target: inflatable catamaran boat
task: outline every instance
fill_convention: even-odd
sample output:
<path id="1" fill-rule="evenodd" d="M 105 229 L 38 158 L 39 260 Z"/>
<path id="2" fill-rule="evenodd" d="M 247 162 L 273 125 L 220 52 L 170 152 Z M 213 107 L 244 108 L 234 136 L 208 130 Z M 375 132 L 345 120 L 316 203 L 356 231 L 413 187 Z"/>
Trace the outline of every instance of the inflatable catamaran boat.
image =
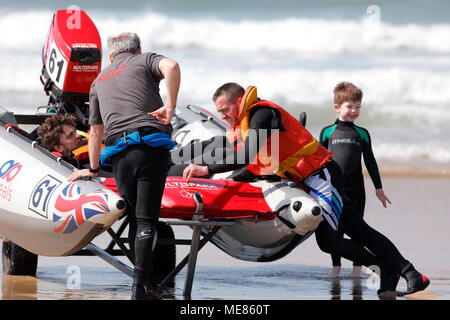
<path id="1" fill-rule="evenodd" d="M 100 71 L 101 53 L 100 38 L 94 24 L 82 10 L 75 10 L 80 17 L 80 28 L 74 32 L 66 22 L 74 10 L 59 10 L 54 15 L 43 53 L 43 69 L 41 78 L 45 91 L 50 97 L 48 106 L 37 108 L 37 115 L 14 115 L 6 110 L 0 110 L 0 212 L 0 235 L 4 239 L 3 258 L 4 273 L 24 274 L 22 266 L 27 264 L 27 257 L 37 256 L 97 255 L 128 275 L 132 275 L 133 254 L 122 235 L 128 224 L 125 203 L 115 191 L 115 183 L 111 177 L 67 182 L 67 178 L 76 168 L 41 147 L 33 134 L 20 129 L 21 124 L 37 124 L 56 113 L 71 113 L 77 115 L 81 129 L 86 129 L 87 123 L 89 86 Z M 181 177 L 168 177 L 161 207 L 158 244 L 156 248 L 155 271 L 160 274 L 159 281 L 162 286 L 172 284 L 178 272 L 188 265 L 183 295 L 190 297 L 197 255 L 200 249 L 209 241 L 232 257 L 249 261 L 272 261 L 282 258 L 311 235 L 319 224 L 321 217 L 320 207 L 307 193 L 286 181 L 234 181 L 229 177 L 236 176 L 235 172 L 214 176 L 209 179 L 193 179 L 185 182 Z M 179 146 L 225 134 L 226 126 L 220 119 L 203 108 L 189 105 L 177 107 L 172 124 L 174 128 L 173 138 Z M 192 240 L 175 239 L 171 225 L 186 225 L 192 229 Z M 102 249 L 92 244 L 92 240 L 106 230 L 112 239 L 107 248 Z M 176 265 L 175 247 L 178 243 L 191 245 L 190 253 Z M 129 257 L 130 264 L 126 264 L 116 258 L 117 254 Z"/>

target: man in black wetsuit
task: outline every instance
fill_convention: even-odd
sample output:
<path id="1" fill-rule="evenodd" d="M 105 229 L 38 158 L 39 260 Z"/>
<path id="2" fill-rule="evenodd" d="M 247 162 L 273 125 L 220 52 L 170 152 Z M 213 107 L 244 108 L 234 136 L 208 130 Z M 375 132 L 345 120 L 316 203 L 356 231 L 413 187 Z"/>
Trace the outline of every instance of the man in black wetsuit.
<path id="1" fill-rule="evenodd" d="M 429 280 L 415 269 L 412 264 L 403 257 L 391 241 L 368 225 L 360 216 L 351 211 L 355 210 L 345 193 L 342 174 L 337 164 L 331 160 L 330 154 L 291 116 L 281 107 L 269 101 L 256 99 L 248 99 L 251 92 L 234 83 L 227 83 L 217 89 L 213 98 L 217 110 L 230 125 L 227 134 L 228 141 L 236 161 L 232 163 L 200 165 L 190 164 L 184 169 L 183 177 L 187 180 L 195 176 L 201 176 L 238 169 L 245 166 L 254 173 L 267 173 L 267 168 L 282 178 L 305 184 L 310 190 L 310 194 L 322 205 L 323 219 L 316 230 L 316 241 L 322 251 L 339 255 L 353 261 L 357 261 L 366 266 L 378 265 L 381 270 L 381 281 L 379 293 L 386 291 L 395 291 L 400 274 L 407 280 L 407 294 L 425 289 L 429 284 Z M 271 154 L 272 161 L 266 164 L 260 153 L 261 149 L 275 142 L 274 133 L 279 135 L 279 155 Z M 345 239 L 339 236 L 338 229 L 351 237 L 351 239 Z M 249 130 L 263 131 L 265 134 L 250 135 Z"/>
<path id="2" fill-rule="evenodd" d="M 334 161 L 338 164 L 344 174 L 345 186 L 345 191 L 347 195 L 351 200 L 355 208 L 355 212 L 363 218 L 366 198 L 363 175 L 362 172 L 361 156 L 363 156 L 365 165 L 374 185 L 376 191 L 376 195 L 382 203 L 385 208 L 390 201 L 383 191 L 381 179 L 376 161 L 372 150 L 370 134 L 365 128 L 357 126 L 354 122 L 360 114 L 363 92 L 357 87 L 351 83 L 347 82 L 341 82 L 334 89 L 334 108 L 340 117 L 331 125 L 324 127 L 321 131 L 319 140 L 322 145 L 332 152 Z M 330 273 L 331 276 L 338 276 L 340 272 L 341 260 L 339 256 L 332 255 L 332 269 Z M 359 263 L 354 262 L 353 266 L 353 270 L 350 276 L 358 278 L 361 274 L 361 268 Z"/>
<path id="3" fill-rule="evenodd" d="M 176 61 L 154 53 L 142 53 L 139 37 L 133 33 L 124 33 L 108 39 L 111 64 L 100 73 L 91 86 L 90 95 L 90 113 L 89 122 L 91 126 L 89 138 L 89 147 L 90 169 L 76 171 L 68 180 L 72 181 L 85 176 L 96 177 L 99 171 L 100 151 L 103 138 L 106 146 L 102 151 L 102 165 L 112 164 L 114 176 L 118 189 L 127 204 L 127 213 L 130 219 L 129 234 L 130 249 L 134 251 L 135 260 L 133 274 L 132 299 L 150 299 L 159 298 L 151 272 L 153 252 L 157 237 L 156 230 L 168 166 L 169 151 L 173 146 L 173 142 L 170 138 L 172 127 L 170 123 L 175 108 L 180 82 L 180 69 Z M 159 92 L 159 83 L 164 78 L 167 89 L 167 96 L 164 104 Z M 107 150 L 107 156 L 103 157 Z"/>

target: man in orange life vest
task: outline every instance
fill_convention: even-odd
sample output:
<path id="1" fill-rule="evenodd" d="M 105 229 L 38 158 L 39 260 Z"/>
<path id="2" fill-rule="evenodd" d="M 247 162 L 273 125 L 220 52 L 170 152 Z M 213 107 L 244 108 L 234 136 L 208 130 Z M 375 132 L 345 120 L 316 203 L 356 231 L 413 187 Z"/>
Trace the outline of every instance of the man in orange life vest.
<path id="1" fill-rule="evenodd" d="M 403 294 L 408 294 L 425 289 L 429 284 L 429 279 L 419 273 L 409 261 L 404 258 L 392 242 L 382 234 L 372 228 L 358 215 L 351 212 L 354 208 L 344 191 L 342 174 L 338 166 L 332 159 L 331 153 L 323 147 L 319 143 L 294 117 L 281 107 L 272 102 L 258 99 L 255 87 L 248 87 L 246 91 L 237 83 L 226 83 L 216 90 L 213 99 L 217 110 L 230 125 L 227 131 L 227 139 L 234 149 L 235 159 L 246 159 L 240 163 L 209 164 L 205 165 L 190 164 L 184 169 L 183 176 L 186 181 L 195 176 L 203 176 L 245 167 L 254 174 L 259 175 L 266 174 L 270 171 L 280 177 L 306 186 L 310 195 L 318 201 L 322 209 L 322 220 L 315 232 L 319 248 L 326 253 L 339 255 L 351 261 L 357 261 L 366 266 L 377 266 L 381 269 L 379 294 L 386 291 L 395 291 L 400 275 L 407 280 L 407 291 Z M 339 238 L 338 230 L 348 235 L 351 239 Z M 252 129 L 266 134 L 251 134 Z M 278 149 L 277 155 L 272 152 Z"/>

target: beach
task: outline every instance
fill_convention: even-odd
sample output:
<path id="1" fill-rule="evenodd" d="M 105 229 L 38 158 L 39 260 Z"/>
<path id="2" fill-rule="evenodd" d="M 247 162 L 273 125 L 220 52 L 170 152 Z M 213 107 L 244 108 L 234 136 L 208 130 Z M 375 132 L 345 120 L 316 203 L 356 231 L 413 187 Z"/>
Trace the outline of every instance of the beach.
<path id="1" fill-rule="evenodd" d="M 268 263 L 245 262 L 230 257 L 211 244 L 207 244 L 199 253 L 191 298 L 195 300 L 340 300 L 378 300 L 372 279 L 369 274 L 360 279 L 351 279 L 347 277 L 351 270 L 351 263 L 343 259 L 343 268 L 340 279 L 328 279 L 331 258 L 319 250 L 313 236 L 282 259 Z M 367 222 L 390 238 L 397 246 L 401 253 L 415 265 L 419 271 L 427 275 L 432 282 L 425 291 L 397 299 L 450 300 L 450 234 L 448 230 L 450 223 L 450 179 L 433 177 L 383 177 L 384 190 L 393 203 L 386 210 L 375 197 L 371 181 L 366 178 L 367 205 L 365 218 Z M 131 279 L 96 257 L 39 257 L 37 277 L 2 276 L 2 284 L 1 299 L 50 300 L 128 300 L 130 295 Z M 185 269 L 177 277 L 173 296 L 167 299 L 182 299 Z M 175 227 L 176 238 L 190 238 L 191 232 L 187 227 Z M 70 278 L 74 269 L 80 270 L 79 288 L 73 288 Z M 188 252 L 188 246 L 177 246 L 177 261 L 181 260 Z M 397 291 L 406 290 L 406 283 L 401 279 Z M 107 238 L 102 234 L 94 243 L 103 244 Z"/>
<path id="2" fill-rule="evenodd" d="M 143 52 L 154 52 L 176 60 L 182 69 L 182 80 L 177 105 L 197 105 L 217 114 L 211 99 L 215 89 L 224 83 L 232 81 L 245 86 L 256 85 L 259 98 L 275 101 L 297 118 L 302 111 L 307 113 L 306 128 L 317 138 L 322 127 L 335 122 L 337 115 L 333 109 L 333 89 L 339 81 L 351 81 L 364 91 L 361 113 L 356 124 L 369 130 L 374 154 L 379 166 L 385 193 L 393 202 L 386 210 L 377 199 L 370 178 L 365 178 L 367 200 L 365 218 L 368 223 L 391 239 L 403 255 L 432 280 L 425 292 L 395 299 L 450 300 L 450 107 L 450 15 L 450 3 L 445 0 L 436 0 L 431 3 L 419 0 L 397 1 L 342 0 L 338 1 L 319 0 L 195 1 L 186 6 L 185 0 L 137 0 L 132 4 L 116 0 L 104 2 L 86 1 L 24 0 L 6 3 L 0 9 L 0 29 L 8 30 L 0 40 L 0 106 L 16 114 L 35 114 L 38 106 L 47 106 L 49 99 L 39 78 L 42 72 L 42 50 L 55 10 L 83 9 L 96 25 L 102 41 L 102 69 L 109 65 L 109 53 L 106 46 L 108 36 L 134 31 L 140 36 Z M 344 259 L 342 277 L 329 279 L 330 256 L 320 252 L 313 235 L 284 258 L 268 263 L 247 262 L 234 259 L 209 243 L 199 253 L 192 293 L 193 300 L 378 300 L 375 278 L 368 274 L 361 279 L 349 279 L 352 264 Z M 98 257 L 39 257 L 37 277 L 1 276 L 0 300 L 129 300 L 132 280 Z M 176 287 L 167 299 L 183 300 L 184 270 L 176 277 Z M 176 238 L 190 239 L 192 231 L 185 226 L 175 226 Z M 188 253 L 189 246 L 177 246 L 177 262 Z M 103 233 L 92 242 L 103 247 L 110 241 Z M 405 280 L 400 280 L 398 291 L 406 290 Z M 167 87 L 161 82 L 161 96 L 165 96 Z"/>

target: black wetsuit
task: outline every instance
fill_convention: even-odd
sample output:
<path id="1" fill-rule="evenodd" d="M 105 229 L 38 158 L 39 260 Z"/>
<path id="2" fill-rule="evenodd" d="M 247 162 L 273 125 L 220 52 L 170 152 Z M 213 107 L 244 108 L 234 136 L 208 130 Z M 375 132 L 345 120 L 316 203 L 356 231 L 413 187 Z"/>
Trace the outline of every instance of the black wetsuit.
<path id="1" fill-rule="evenodd" d="M 321 130 L 320 137 L 320 143 L 332 152 L 334 161 L 339 165 L 344 175 L 345 191 L 352 203 L 355 209 L 355 213 L 363 217 L 366 199 L 361 160 L 363 155 L 365 165 L 376 189 L 382 188 L 381 180 L 377 164 L 371 146 L 371 140 L 369 132 L 365 129 L 356 125 L 352 122 L 345 122 L 337 119 L 334 124 L 325 127 Z M 332 255 L 332 262 L 333 266 L 341 266 L 341 257 Z M 359 265 L 357 262 L 353 265 Z"/>
<path id="2" fill-rule="evenodd" d="M 110 147 L 120 138 L 138 131 L 140 137 L 152 134 L 166 133 L 170 135 L 172 131 L 172 126 L 159 123 L 154 117 L 148 116 L 148 112 L 152 112 L 163 106 L 163 102 L 159 92 L 159 83 L 164 77 L 159 67 L 160 61 L 165 57 L 152 53 L 132 54 L 128 52 L 122 52 L 115 56 L 113 62 L 102 71 L 91 85 L 89 107 L 89 124 L 94 125 L 103 125 L 105 130 L 105 144 Z M 127 203 L 127 213 L 130 218 L 129 235 L 130 248 L 135 257 L 133 275 L 133 298 L 146 298 L 145 289 L 150 287 L 154 277 L 152 270 L 153 249 L 157 236 L 157 224 L 168 165 L 168 150 L 163 147 L 152 147 L 143 143 L 136 145 L 132 145 L 111 157 L 114 176 L 118 190 Z"/>
<path id="3" fill-rule="evenodd" d="M 365 200 L 365 192 L 361 161 L 363 155 L 365 165 L 376 189 L 382 188 L 381 180 L 377 164 L 372 150 L 370 134 L 367 130 L 354 124 L 355 123 L 341 121 L 337 119 L 335 123 L 322 129 L 320 136 L 320 143 L 332 152 L 333 156 L 333 160 L 337 162 L 343 172 L 345 181 L 345 189 L 349 197 L 354 203 L 354 205 L 360 215 L 364 216 Z"/>
<path id="4" fill-rule="evenodd" d="M 229 142 L 225 136 L 217 136 L 204 141 L 189 144 L 182 148 L 176 148 L 171 152 L 172 156 L 171 158 L 172 162 L 168 174 L 170 176 L 181 176 L 184 169 L 190 163 L 208 166 L 209 174 L 203 178 L 207 178 L 215 173 L 232 171 L 243 168 L 255 158 L 258 151 L 258 146 L 262 145 L 271 132 L 270 129 L 277 130 L 284 130 L 280 122 L 280 115 L 277 109 L 262 106 L 250 112 L 250 121 L 249 125 L 250 129 L 263 130 L 265 134 L 255 135 L 257 142 L 251 139 L 247 139 L 244 146 L 235 153 L 234 146 Z M 243 173 L 248 177 L 253 175 L 249 172 Z"/>
<path id="5" fill-rule="evenodd" d="M 366 266 L 377 265 L 386 273 L 396 272 L 403 273 L 411 265 L 400 253 L 392 242 L 383 235 L 371 227 L 358 215 L 345 193 L 343 175 L 338 165 L 333 160 L 310 176 L 326 176 L 325 172 L 331 175 L 331 184 L 341 196 L 343 201 L 343 210 L 339 225 L 339 231 L 349 235 L 352 239 L 345 239 L 324 219 L 316 230 L 316 240 L 321 250 L 327 253 L 339 255 L 353 261 L 358 261 Z M 276 129 L 283 130 L 279 112 L 272 108 L 263 106 L 251 110 L 249 128 L 254 129 Z M 235 159 L 243 159 L 242 155 L 248 161 L 244 164 L 208 164 L 209 174 L 225 172 L 245 167 L 249 163 L 249 159 L 253 160 L 257 153 L 256 146 L 263 142 L 261 138 L 257 141 L 253 141 L 249 138 L 245 140 L 246 146 L 234 154 Z M 222 152 L 231 158 L 233 151 L 230 144 L 227 144 L 228 148 Z M 194 145 L 189 145 L 183 149 L 190 152 L 195 149 Z M 221 142 L 224 138 L 215 137 L 210 142 Z M 208 142 L 204 142 L 204 147 L 208 145 Z M 181 165 L 181 169 L 188 165 Z M 245 153 L 240 155 L 240 151 Z"/>

